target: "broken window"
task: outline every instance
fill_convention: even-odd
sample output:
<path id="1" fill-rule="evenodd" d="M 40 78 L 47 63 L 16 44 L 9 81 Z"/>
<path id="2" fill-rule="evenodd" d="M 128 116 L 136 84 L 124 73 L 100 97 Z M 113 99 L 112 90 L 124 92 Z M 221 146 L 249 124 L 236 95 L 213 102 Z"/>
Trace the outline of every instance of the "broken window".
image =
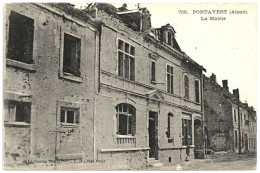
<path id="1" fill-rule="evenodd" d="M 172 93 L 173 95 L 173 67 L 169 65 L 167 65 L 167 91 L 168 93 Z"/>
<path id="2" fill-rule="evenodd" d="M 75 37 L 68 34 L 64 33 L 64 41 L 63 60 L 63 71 L 64 73 L 68 73 L 78 77 L 80 77 L 80 67 L 81 49 L 81 39 Z"/>
<path id="3" fill-rule="evenodd" d="M 31 121 L 31 103 L 29 102 L 14 101 L 9 100 L 4 102 L 5 117 L 5 121 L 10 122 L 23 122 L 30 123 Z"/>
<path id="4" fill-rule="evenodd" d="M 198 104 L 200 101 L 199 97 L 200 97 L 199 85 L 199 81 L 197 80 L 195 80 L 195 100 Z"/>
<path id="5" fill-rule="evenodd" d="M 184 83 L 185 89 L 185 93 L 184 97 L 188 99 L 189 97 L 189 79 L 187 75 L 184 75 Z"/>
<path id="6" fill-rule="evenodd" d="M 151 82 L 155 82 L 155 62 L 153 61 L 151 61 Z"/>
<path id="7" fill-rule="evenodd" d="M 33 50 L 34 30 L 34 20 L 18 13 L 11 11 L 9 19 L 9 30 L 8 49 L 7 58 L 29 64 L 33 64 Z"/>
<path id="8" fill-rule="evenodd" d="M 191 120 L 187 119 L 182 119 L 182 145 L 185 146 L 192 145 L 192 124 Z"/>
<path id="9" fill-rule="evenodd" d="M 167 126 L 167 138 L 169 139 L 169 138 L 173 139 L 173 114 L 172 113 L 168 113 Z M 168 142 L 172 142 L 172 140 L 169 140 L 168 141 Z"/>
<path id="10" fill-rule="evenodd" d="M 123 103 L 116 106 L 117 115 L 116 113 L 117 123 L 117 134 L 122 135 L 133 135 L 134 137 L 135 131 L 135 124 L 136 114 L 135 116 L 136 111 L 135 109 L 132 105 Z"/>
<path id="11" fill-rule="evenodd" d="M 127 79 L 134 80 L 135 80 L 135 58 L 134 60 L 135 52 L 135 47 L 121 40 L 118 40 L 118 75 Z"/>
<path id="12" fill-rule="evenodd" d="M 61 107 L 60 114 L 60 121 L 61 123 L 65 123 L 78 124 L 79 122 L 79 109 L 71 108 L 69 108 Z"/>

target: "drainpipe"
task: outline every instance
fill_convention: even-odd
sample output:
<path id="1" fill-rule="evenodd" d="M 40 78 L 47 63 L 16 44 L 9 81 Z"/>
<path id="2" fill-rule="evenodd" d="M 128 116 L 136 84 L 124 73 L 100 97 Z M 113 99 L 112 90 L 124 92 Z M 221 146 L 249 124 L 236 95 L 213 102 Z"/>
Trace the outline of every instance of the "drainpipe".
<path id="1" fill-rule="evenodd" d="M 205 141 L 204 139 L 205 135 L 205 131 L 204 116 L 204 91 L 203 93 L 204 89 L 204 76 L 202 71 L 201 76 L 201 104 L 202 120 L 202 127 L 203 129 L 202 134 L 204 142 L 203 143 L 203 148 L 204 158 L 208 157 L 207 156 L 206 151 L 206 146 L 207 140 Z"/>
<path id="2" fill-rule="evenodd" d="M 239 90 L 237 87 L 237 92 L 238 106 L 238 124 L 239 138 L 239 154 L 241 154 L 241 124 L 240 119 L 241 121 L 240 112 L 240 105 L 239 107 L 240 104 L 239 99 L 240 101 Z"/>
<path id="3" fill-rule="evenodd" d="M 94 157 L 94 161 L 95 163 L 97 159 L 98 161 L 98 158 L 96 146 L 96 127 L 95 129 L 96 121 L 96 108 L 97 102 L 96 104 L 97 98 L 98 93 L 99 95 L 100 89 L 100 67 L 101 51 L 101 46 L 102 46 L 101 44 L 102 40 L 101 42 L 102 37 L 101 39 L 102 34 L 103 24 L 100 24 L 99 28 L 98 43 L 98 48 L 99 46 L 98 53 L 98 62 L 95 63 L 98 63 L 98 80 L 97 84 L 98 83 L 96 95 L 94 98 L 94 108 L 93 115 L 94 113 L 93 118 L 93 143 Z M 95 76 L 96 78 L 96 75 Z"/>

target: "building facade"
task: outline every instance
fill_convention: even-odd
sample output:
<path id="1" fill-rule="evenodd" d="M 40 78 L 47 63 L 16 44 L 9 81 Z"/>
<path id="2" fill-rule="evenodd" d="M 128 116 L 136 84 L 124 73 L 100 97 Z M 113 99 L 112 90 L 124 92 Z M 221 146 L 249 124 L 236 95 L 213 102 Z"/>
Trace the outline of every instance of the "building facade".
<path id="1" fill-rule="evenodd" d="M 93 138 L 94 102 L 98 84 L 97 78 L 98 58 L 98 43 L 99 31 L 98 22 L 94 21 L 90 16 L 80 10 L 74 8 L 68 4 L 49 4 L 18 3 L 14 4 L 5 4 L 4 37 L 6 41 L 4 45 L 4 61 L 6 64 L 4 71 L 4 121 L 3 125 L 4 149 L 4 165 L 16 163 L 25 163 L 37 160 L 80 159 L 93 159 L 94 147 Z"/>
<path id="2" fill-rule="evenodd" d="M 107 166 L 116 164 L 124 168 L 130 166 L 131 168 L 143 166 L 155 160 L 165 164 L 174 164 L 179 163 L 185 160 L 194 158 L 194 149 L 201 136 L 203 110 L 202 109 L 202 71 L 205 69 L 190 58 L 181 50 L 175 38 L 175 31 L 173 27 L 168 24 L 159 28 L 151 28 L 150 12 L 145 8 L 141 8 L 134 10 L 127 10 L 125 5 L 118 9 L 111 5 L 107 4 L 92 4 L 86 10 L 92 17 L 103 22 L 101 30 L 100 51 L 100 82 L 99 93 L 96 100 L 95 119 L 95 141 L 97 153 L 95 159 L 102 160 L 106 160 Z"/>
<path id="3" fill-rule="evenodd" d="M 204 92 L 205 122 L 206 134 L 207 140 L 207 144 L 206 148 L 210 149 L 214 151 L 230 151 L 235 153 L 239 153 L 256 152 L 256 139 L 255 141 L 256 133 L 255 129 L 256 127 L 256 113 L 253 107 L 249 107 L 247 103 L 242 103 L 239 99 L 239 90 L 237 89 L 230 93 L 227 80 L 222 80 L 223 86 L 217 85 L 215 74 L 211 74 L 210 78 L 204 76 Z"/>

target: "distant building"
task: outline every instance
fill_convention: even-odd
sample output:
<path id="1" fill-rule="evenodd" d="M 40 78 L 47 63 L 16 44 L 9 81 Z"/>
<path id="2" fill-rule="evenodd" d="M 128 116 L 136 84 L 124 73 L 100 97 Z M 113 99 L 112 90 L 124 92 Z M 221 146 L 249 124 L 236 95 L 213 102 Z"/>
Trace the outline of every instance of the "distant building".
<path id="1" fill-rule="evenodd" d="M 210 78 L 204 76 L 204 96 L 205 118 L 206 144 L 206 148 L 210 149 L 214 151 L 231 151 L 237 153 L 256 152 L 256 113 L 253 107 L 249 107 L 247 103 L 242 103 L 239 99 L 239 90 L 237 89 L 230 93 L 227 80 L 223 80 L 223 86 L 217 85 L 215 74 L 211 74 Z"/>

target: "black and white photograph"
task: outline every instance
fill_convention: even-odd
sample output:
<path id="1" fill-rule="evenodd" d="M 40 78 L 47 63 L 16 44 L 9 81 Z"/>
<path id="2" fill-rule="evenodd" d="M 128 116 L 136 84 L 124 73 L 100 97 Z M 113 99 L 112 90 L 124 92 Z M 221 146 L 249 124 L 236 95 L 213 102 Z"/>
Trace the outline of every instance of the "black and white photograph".
<path id="1" fill-rule="evenodd" d="M 117 171 L 223 171 L 257 170 L 257 111 L 259 107 L 257 100 L 258 96 L 258 61 L 257 53 L 259 18 L 259 4 L 253 1 L 220 3 L 214 2 L 185 2 L 179 1 L 155 2 L 121 1 L 37 2 L 6 2 L 2 3 L 2 81 L 2 170 L 24 170 Z"/>

